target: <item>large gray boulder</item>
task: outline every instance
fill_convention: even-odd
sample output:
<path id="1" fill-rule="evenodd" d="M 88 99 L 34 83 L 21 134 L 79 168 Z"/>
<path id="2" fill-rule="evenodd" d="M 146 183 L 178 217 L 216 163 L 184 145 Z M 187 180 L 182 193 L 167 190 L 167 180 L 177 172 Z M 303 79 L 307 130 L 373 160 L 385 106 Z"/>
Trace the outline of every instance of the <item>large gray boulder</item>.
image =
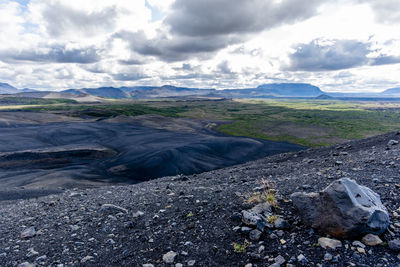
<path id="1" fill-rule="evenodd" d="M 387 210 L 382 203 L 378 194 L 377 194 L 367 187 L 358 185 L 355 181 L 347 178 L 343 178 L 335 181 L 322 191 L 318 193 L 310 193 L 296 192 L 291 195 L 292 202 L 299 213 L 304 223 L 312 227 L 325 234 L 329 234 L 335 237 L 345 239 L 358 237 L 369 233 L 376 234 L 380 234 L 384 232 L 389 224 L 389 216 Z"/>

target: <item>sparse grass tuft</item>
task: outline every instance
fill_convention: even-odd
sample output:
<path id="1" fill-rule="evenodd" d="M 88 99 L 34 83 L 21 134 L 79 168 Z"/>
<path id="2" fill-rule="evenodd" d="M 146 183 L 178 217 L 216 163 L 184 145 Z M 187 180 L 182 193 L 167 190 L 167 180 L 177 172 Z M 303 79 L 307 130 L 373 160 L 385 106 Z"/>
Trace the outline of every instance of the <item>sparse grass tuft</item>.
<path id="1" fill-rule="evenodd" d="M 233 244 L 232 242 L 233 249 L 234 247 L 234 252 L 237 253 L 243 253 L 247 251 L 247 249 L 251 243 L 249 241 L 245 240 L 243 244 L 234 242 Z"/>
<path id="2" fill-rule="evenodd" d="M 271 206 L 276 207 L 278 206 L 277 203 L 275 195 L 275 184 L 270 181 L 268 181 L 263 178 L 262 177 L 263 189 L 261 192 L 253 192 L 247 195 L 245 202 L 251 204 L 255 204 L 265 202 L 269 203 Z"/>
<path id="3" fill-rule="evenodd" d="M 277 219 L 280 217 L 276 215 L 271 215 L 267 217 L 267 219 L 268 223 L 273 224 L 274 224 Z"/>

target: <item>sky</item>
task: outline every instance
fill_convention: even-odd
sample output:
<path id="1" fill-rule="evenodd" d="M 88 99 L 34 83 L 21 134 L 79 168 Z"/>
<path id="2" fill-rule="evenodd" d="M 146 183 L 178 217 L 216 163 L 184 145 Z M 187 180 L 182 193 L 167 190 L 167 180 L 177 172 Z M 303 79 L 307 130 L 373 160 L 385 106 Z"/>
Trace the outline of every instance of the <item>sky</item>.
<path id="1" fill-rule="evenodd" d="M 5 82 L 19 88 L 32 88 L 42 90 L 55 90 L 107 86 L 172 85 L 179 86 L 222 89 L 255 87 L 261 84 L 294 82 L 311 83 L 326 91 L 351 92 L 377 92 L 400 85 L 400 0 L 197 0 L 0 0 L 0 82 Z"/>

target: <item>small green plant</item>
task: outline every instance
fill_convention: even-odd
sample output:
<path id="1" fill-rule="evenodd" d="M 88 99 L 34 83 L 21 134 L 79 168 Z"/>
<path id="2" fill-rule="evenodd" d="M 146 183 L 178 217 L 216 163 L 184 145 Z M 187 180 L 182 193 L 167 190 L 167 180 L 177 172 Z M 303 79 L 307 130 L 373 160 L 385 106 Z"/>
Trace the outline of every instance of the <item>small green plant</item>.
<path id="1" fill-rule="evenodd" d="M 267 217 L 267 222 L 271 224 L 274 224 L 275 222 L 279 217 L 280 216 L 275 215 L 271 215 Z"/>
<path id="2" fill-rule="evenodd" d="M 237 253 L 242 253 L 246 252 L 247 249 L 251 243 L 249 241 L 245 240 L 243 244 L 234 242 L 233 244 L 232 242 L 233 249 L 234 247 L 234 252 Z"/>
<path id="3" fill-rule="evenodd" d="M 193 217 L 195 215 L 191 212 L 187 214 L 187 217 Z"/>
<path id="4" fill-rule="evenodd" d="M 268 181 L 263 178 L 262 177 L 263 191 L 259 192 L 253 192 L 249 194 L 248 195 L 245 201 L 246 203 L 253 204 L 264 202 L 268 202 L 271 206 L 276 207 L 278 206 L 277 203 L 275 195 L 275 191 L 274 189 L 275 185 L 270 181 Z"/>

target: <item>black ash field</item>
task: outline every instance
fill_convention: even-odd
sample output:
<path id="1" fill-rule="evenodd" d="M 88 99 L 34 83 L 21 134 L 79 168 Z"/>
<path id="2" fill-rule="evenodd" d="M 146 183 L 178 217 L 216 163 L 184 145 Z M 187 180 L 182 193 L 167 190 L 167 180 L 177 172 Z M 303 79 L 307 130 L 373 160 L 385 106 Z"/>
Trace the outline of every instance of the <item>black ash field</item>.
<path id="1" fill-rule="evenodd" d="M 185 101 L 135 103 L 65 104 L 6 106 L 0 114 L 0 171 L 0 266 L 146 266 L 289 266 L 398 266 L 400 255 L 392 243 L 400 238 L 400 208 L 399 204 L 400 184 L 399 168 L 400 160 L 400 135 L 397 131 L 365 139 L 349 140 L 398 129 L 398 103 L 305 102 L 292 100 L 285 102 L 236 103 L 229 100 L 215 101 Z M 345 177 L 353 179 L 378 193 L 390 216 L 390 227 L 381 237 L 383 244 L 368 247 L 355 240 L 341 240 L 343 246 L 331 251 L 318 246 L 318 238 L 325 236 L 302 223 L 290 200 L 290 194 L 297 191 L 315 192 L 324 188 L 333 181 Z M 276 205 L 273 209 L 274 216 L 279 216 L 289 223 L 284 229 L 273 229 L 263 232 L 258 241 L 250 240 L 247 232 L 241 230 L 240 212 L 254 206 L 254 197 L 264 182 L 271 184 Z M 318 148 L 307 148 L 300 145 L 306 140 L 314 146 L 320 142 L 315 134 L 337 145 Z M 293 139 L 297 144 L 270 141 Z M 231 132 L 239 137 L 228 136 L 221 132 Z"/>
<path id="2" fill-rule="evenodd" d="M 233 165 L 279 153 L 304 149 L 300 145 L 241 137 L 232 137 L 217 133 L 211 127 L 217 123 L 208 121 L 170 118 L 156 115 L 150 115 L 135 117 L 119 116 L 111 118 L 74 118 L 42 112 L 1 112 L 0 117 L 0 186 L 0 199 L 10 198 L 9 189 L 24 187 L 28 195 L 31 190 L 68 188 L 99 185 L 109 183 L 134 183 L 160 177 L 181 174 L 193 174 Z"/>
<path id="3" fill-rule="evenodd" d="M 47 266 L 173 266 L 180 263 L 184 266 L 254 266 L 269 266 L 283 259 L 283 266 L 358 266 L 398 266 L 400 259 L 398 253 L 388 247 L 388 242 L 400 237 L 399 197 L 400 183 L 399 173 L 400 145 L 387 145 L 390 140 L 400 140 L 400 136 L 396 132 L 349 143 L 334 147 L 311 149 L 296 153 L 286 153 L 235 166 L 196 175 L 167 177 L 132 185 L 102 187 L 91 189 L 72 189 L 59 194 L 26 200 L 2 201 L 0 207 L 1 220 L 0 225 L 0 266 L 16 266 L 22 263 L 29 263 Z M 384 242 L 377 246 L 366 246 L 362 251 L 354 240 L 342 240 L 343 246 L 334 250 L 324 249 L 317 245 L 320 235 L 301 223 L 289 200 L 289 195 L 296 191 L 316 191 L 322 189 L 334 180 L 343 177 L 349 177 L 379 193 L 384 204 L 389 211 L 391 223 L 387 232 L 381 236 Z M 258 242 L 250 241 L 247 235 L 232 230 L 241 224 L 234 215 L 253 206 L 246 201 L 251 193 L 259 190 L 262 178 L 275 183 L 277 207 L 274 212 L 289 221 L 289 227 L 284 230 L 275 230 L 263 234 Z M 176 253 L 172 264 L 166 264 L 162 257 L 170 251 Z M 30 237 L 22 238 L 21 233 L 29 229 L 33 230 Z M 307 260 L 297 261 L 302 254 Z"/>

